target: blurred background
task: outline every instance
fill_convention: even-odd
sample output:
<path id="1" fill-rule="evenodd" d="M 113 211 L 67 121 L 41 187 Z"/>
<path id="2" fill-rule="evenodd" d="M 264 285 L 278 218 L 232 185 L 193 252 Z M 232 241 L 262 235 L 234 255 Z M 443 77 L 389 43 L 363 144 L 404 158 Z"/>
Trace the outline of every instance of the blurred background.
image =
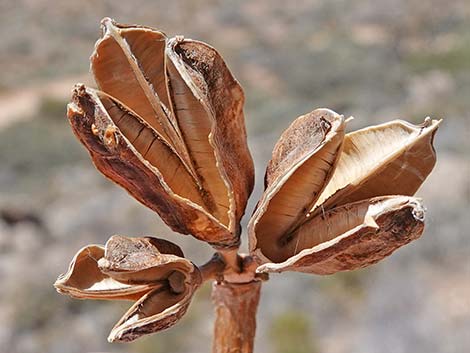
<path id="1" fill-rule="evenodd" d="M 144 24 L 164 30 L 169 36 L 180 34 L 210 43 L 220 51 L 245 90 L 247 100 L 245 109 L 250 147 L 256 164 L 257 186 L 246 214 L 250 215 L 261 191 L 264 169 L 276 139 L 294 118 L 321 106 L 355 118 L 349 126 L 350 130 L 399 118 L 420 124 L 426 116 L 445 119 L 435 140 L 439 163 L 419 193 L 428 207 L 427 228 L 423 237 L 372 268 L 325 277 L 289 273 L 273 276 L 263 288 L 255 351 L 278 353 L 375 353 L 428 352 L 457 353 L 468 351 L 470 341 L 470 164 L 470 3 L 466 0 L 440 0 L 220 1 L 212 0 L 190 1 L 96 1 L 0 0 L 0 275 L 0 353 L 125 352 L 132 353 L 209 352 L 213 318 L 209 285 L 199 291 L 185 318 L 172 329 L 130 344 L 108 344 L 105 337 L 130 304 L 73 300 L 57 294 L 52 285 L 79 248 L 90 243 L 104 243 L 111 234 L 160 236 L 180 244 L 189 258 L 201 264 L 213 253 L 209 247 L 191 238 L 174 234 L 156 216 L 98 173 L 71 132 L 64 112 L 74 82 L 92 83 L 87 61 L 100 34 L 99 21 L 107 15 L 121 22 Z"/>

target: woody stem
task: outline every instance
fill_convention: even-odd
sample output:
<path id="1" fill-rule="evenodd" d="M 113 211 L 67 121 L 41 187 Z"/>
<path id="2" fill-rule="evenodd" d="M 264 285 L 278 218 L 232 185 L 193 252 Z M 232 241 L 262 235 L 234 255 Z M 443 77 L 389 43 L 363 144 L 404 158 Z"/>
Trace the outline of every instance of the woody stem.
<path id="1" fill-rule="evenodd" d="M 226 264 L 224 260 L 219 253 L 215 253 L 213 257 L 206 263 L 198 267 L 201 273 L 203 283 L 210 280 L 220 280 L 223 276 L 224 269 L 226 268 Z"/>
<path id="2" fill-rule="evenodd" d="M 212 290 L 212 300 L 215 307 L 215 321 L 212 353 L 252 353 L 256 328 L 256 314 L 260 296 L 261 282 L 268 279 L 266 275 L 258 275 L 255 271 L 258 265 L 252 256 L 241 254 L 235 251 L 222 251 L 217 253 L 205 264 L 199 267 L 203 281 L 214 280 Z"/>
<path id="3" fill-rule="evenodd" d="M 212 300 L 214 304 L 216 317 L 215 321 L 212 353 L 252 353 L 256 328 L 256 314 L 260 296 L 261 281 L 253 281 L 246 283 L 231 283 L 223 281 L 213 283 L 212 292 Z"/>
<path id="4" fill-rule="evenodd" d="M 234 271 L 234 272 L 239 273 L 241 272 L 241 268 L 240 257 L 238 253 L 238 249 L 231 249 L 229 250 L 221 250 L 219 253 L 220 255 L 223 259 L 226 264 L 226 266 Z"/>

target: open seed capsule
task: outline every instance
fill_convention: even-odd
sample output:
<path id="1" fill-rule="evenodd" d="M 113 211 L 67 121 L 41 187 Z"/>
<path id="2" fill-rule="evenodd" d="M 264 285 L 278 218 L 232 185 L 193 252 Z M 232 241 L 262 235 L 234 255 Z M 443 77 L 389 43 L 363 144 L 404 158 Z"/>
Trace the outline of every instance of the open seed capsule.
<path id="1" fill-rule="evenodd" d="M 292 234 L 282 244 L 278 244 L 279 249 L 272 261 L 258 267 L 257 272 L 273 272 L 294 271 L 311 273 L 323 275 L 366 267 L 383 259 L 400 247 L 421 236 L 424 229 L 424 208 L 419 199 L 406 196 L 385 196 L 344 205 L 330 210 L 307 221 Z"/>
<path id="2" fill-rule="evenodd" d="M 135 198 L 159 214 L 172 229 L 183 234 L 190 234 L 219 248 L 230 248 L 239 245 L 240 224 L 254 181 L 254 166 L 247 146 L 243 112 L 244 95 L 241 88 L 216 50 L 204 43 L 180 37 L 169 39 L 161 32 L 147 27 L 121 25 L 107 18 L 103 20 L 103 36 L 96 44 L 91 60 L 91 68 L 100 90 L 93 90 L 80 85 L 75 88 L 68 110 L 69 119 L 76 135 L 89 151 L 97 168 L 110 179 L 122 186 Z"/>
<path id="3" fill-rule="evenodd" d="M 257 271 L 263 272 L 293 270 L 323 274 L 362 267 L 375 262 L 388 255 L 395 249 L 420 236 L 423 229 L 423 218 L 401 217 L 404 206 L 411 214 L 423 214 L 419 199 L 406 198 L 414 194 L 433 168 L 436 160 L 432 141 L 440 122 L 427 118 L 423 124 L 417 126 L 399 120 L 367 128 L 344 135 L 344 119 L 335 113 L 321 108 L 299 118 L 283 133 L 273 152 L 273 156 L 267 168 L 265 190 L 249 223 L 250 252 L 263 264 Z M 398 230 L 391 235 L 387 226 L 394 225 Z M 383 225 L 372 222 L 377 217 Z M 397 232 L 401 234 L 395 239 L 392 235 Z M 375 249 L 380 245 L 382 250 Z"/>
<path id="4" fill-rule="evenodd" d="M 136 302 L 118 322 L 110 333 L 109 340 L 130 341 L 143 335 L 155 332 L 172 326 L 185 314 L 194 293 L 201 284 L 201 275 L 199 270 L 193 263 L 186 259 L 178 246 L 166 240 L 151 237 L 131 238 L 120 236 L 113 236 L 108 241 L 105 246 L 91 245 L 80 250 L 73 259 L 67 272 L 59 277 L 55 284 L 58 291 L 80 299 L 122 299 L 135 300 Z"/>

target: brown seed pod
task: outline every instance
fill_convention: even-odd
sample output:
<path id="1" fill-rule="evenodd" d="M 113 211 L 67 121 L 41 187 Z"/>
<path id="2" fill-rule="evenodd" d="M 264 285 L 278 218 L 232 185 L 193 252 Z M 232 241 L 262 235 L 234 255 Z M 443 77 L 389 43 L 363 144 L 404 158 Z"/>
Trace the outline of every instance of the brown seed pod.
<path id="1" fill-rule="evenodd" d="M 89 245 L 79 250 L 72 260 L 68 270 L 65 274 L 60 275 L 54 285 L 58 292 L 80 299 L 101 299 L 114 300 L 119 299 L 136 300 L 151 289 L 153 285 L 146 284 L 136 285 L 131 285 L 117 281 L 117 280 L 103 273 L 98 266 L 98 261 L 104 257 L 105 247 L 98 245 Z"/>
<path id="2" fill-rule="evenodd" d="M 136 199 L 159 214 L 164 221 L 174 230 L 184 234 L 191 234 L 200 239 L 217 245 L 222 244 L 233 244 L 233 235 L 214 217 L 196 202 L 201 200 L 201 196 L 190 180 L 190 176 L 184 172 L 177 157 L 165 143 L 160 139 L 131 111 L 103 93 L 87 88 L 82 85 L 78 85 L 74 90 L 72 101 L 68 106 L 68 116 L 75 134 L 88 150 L 93 161 L 98 170 L 113 181 L 122 186 Z M 130 141 L 135 141 L 137 134 L 142 130 L 153 135 L 151 142 L 146 145 L 138 143 L 134 146 Z M 105 142 L 111 137 L 105 135 L 110 131 L 109 126 L 114 126 L 113 139 L 117 142 L 111 145 Z M 104 105 L 115 107 L 109 114 Z M 114 119 L 120 124 L 123 120 L 121 129 L 116 125 Z M 95 133 L 92 130 L 91 124 L 95 125 Z M 95 135 L 97 129 L 100 133 Z"/>
<path id="3" fill-rule="evenodd" d="M 348 134 L 344 138 L 344 146 L 333 176 L 315 205 L 311 211 L 317 214 L 323 209 L 327 209 L 344 204 L 382 195 L 404 195 L 413 196 L 432 170 L 436 162 L 436 155 L 432 144 L 434 136 L 441 121 L 428 118 L 420 125 L 414 125 L 402 120 L 398 120 L 375 126 L 371 126 Z"/>
<path id="4" fill-rule="evenodd" d="M 344 118 L 331 110 L 325 109 L 318 109 L 296 119 L 282 135 L 274 149 L 272 158 L 268 165 L 265 177 L 265 191 L 257 206 L 248 226 L 250 238 L 250 249 L 261 248 L 265 256 L 269 258 L 273 257 L 278 250 L 276 245 L 279 239 L 303 222 L 307 212 L 315 203 L 323 189 L 330 179 L 341 150 L 344 134 Z"/>
<path id="5" fill-rule="evenodd" d="M 132 341 L 144 335 L 151 334 L 168 328 L 177 323 L 186 312 L 190 303 L 195 288 L 187 286 L 183 292 L 179 293 L 173 293 L 164 288 L 157 288 L 147 293 L 134 304 L 122 317 L 113 328 L 108 338 L 109 342 L 118 341 Z"/>
<path id="6" fill-rule="evenodd" d="M 132 284 L 148 284 L 153 282 L 158 283 L 168 279 L 173 272 L 178 271 L 184 274 L 189 274 L 193 272 L 194 266 L 189 260 L 185 259 L 183 254 L 180 248 L 174 244 L 168 241 L 151 237 L 139 238 L 132 238 L 120 236 L 113 236 L 107 242 L 105 246 L 105 253 L 98 263 L 101 272 L 123 283 Z"/>
<path id="7" fill-rule="evenodd" d="M 423 124 L 416 126 L 403 121 L 396 121 L 368 128 L 344 135 L 342 122 L 337 129 L 330 128 L 330 138 L 318 128 L 311 133 L 305 123 L 305 117 L 302 117 L 287 129 L 274 149 L 273 157 L 267 169 L 265 191 L 249 224 L 250 250 L 264 265 L 258 269 L 263 272 L 285 269 L 319 273 L 331 273 L 342 269 L 340 265 L 335 266 L 321 262 L 311 268 L 299 266 L 297 255 L 300 251 L 322 245 L 315 242 L 327 233 L 319 230 L 314 232 L 308 224 L 314 224 L 321 229 L 328 226 L 328 231 L 337 238 L 350 229 L 335 230 L 337 219 L 332 217 L 326 218 L 325 214 L 346 212 L 340 216 L 353 219 L 357 216 L 355 208 L 339 207 L 357 201 L 388 195 L 413 195 L 432 170 L 436 160 L 432 141 L 440 121 L 427 118 Z M 299 173 L 296 168 L 299 164 L 291 163 L 298 156 L 309 155 L 307 166 L 312 166 L 310 173 L 301 178 L 296 177 Z M 384 253 L 388 253 L 407 242 L 397 241 L 384 248 Z M 350 269 L 363 266 L 361 264 L 351 265 L 345 260 L 344 269 Z M 332 252 L 340 248 L 332 247 L 328 249 L 329 256 L 334 257 Z M 377 261 L 373 258 L 363 260 L 363 265 Z M 292 145 L 296 146 L 302 153 L 291 152 Z M 415 239 L 417 234 L 409 234 L 403 239 Z M 297 132 L 298 126 L 303 126 L 304 133 Z M 327 236 L 324 240 L 333 241 L 331 237 Z M 368 250 L 363 247 L 365 258 Z M 320 172 L 323 178 L 317 178 Z M 324 234 L 318 238 L 317 233 Z M 317 185 L 316 189 L 310 186 Z"/>
<path id="8" fill-rule="evenodd" d="M 331 274 L 341 271 L 352 270 L 365 267 L 375 263 L 390 255 L 393 251 L 415 239 L 419 238 L 424 229 L 424 209 L 419 199 L 406 196 L 385 196 L 348 204 L 332 209 L 309 220 L 300 227 L 292 234 L 287 243 L 282 245 L 272 262 L 259 266 L 256 272 L 277 272 L 292 271 L 312 273 L 323 275 Z"/>
<path id="9" fill-rule="evenodd" d="M 131 238 L 120 236 L 113 236 L 107 241 L 106 246 L 90 245 L 80 250 L 73 259 L 67 272 L 59 277 L 55 284 L 58 291 L 80 299 L 121 299 L 136 300 L 136 302 L 118 322 L 110 333 L 109 341 L 129 341 L 135 339 L 145 334 L 153 333 L 171 326 L 177 322 L 185 313 L 195 292 L 200 285 L 202 280 L 199 269 L 191 262 L 183 257 L 181 249 L 176 245 L 168 241 L 151 237 Z"/>
<path id="10" fill-rule="evenodd" d="M 185 234 L 190 234 L 219 248 L 235 247 L 239 244 L 240 222 L 253 187 L 254 175 L 253 163 L 247 147 L 243 111 L 244 96 L 241 88 L 228 69 L 219 53 L 205 43 L 180 38 L 168 39 L 162 32 L 146 27 L 120 25 L 109 19 L 103 19 L 103 37 L 97 42 L 91 58 L 91 68 L 101 92 L 78 85 L 68 110 L 69 119 L 76 134 L 91 154 L 95 164 L 102 173 L 128 190 L 130 194 L 158 213 L 173 230 Z"/>
<path id="11" fill-rule="evenodd" d="M 212 152 L 205 156 L 201 155 L 202 145 L 194 144 L 195 153 L 193 157 L 197 165 L 202 169 L 204 164 L 208 170 L 200 170 L 205 184 L 204 189 L 210 192 L 215 202 L 216 214 L 228 214 L 228 227 L 231 232 L 239 235 L 240 231 L 239 222 L 244 213 L 247 202 L 253 188 L 254 180 L 254 165 L 246 141 L 246 132 L 243 113 L 244 95 L 242 88 L 232 75 L 219 53 L 212 47 L 202 42 L 189 39 L 183 39 L 178 37 L 168 40 L 167 55 L 169 59 L 170 92 L 174 103 L 173 107 L 182 132 L 189 149 L 189 144 L 199 136 L 204 142 L 208 139 L 207 150 Z M 211 130 L 208 136 L 204 129 L 203 116 L 210 119 Z M 206 160 L 211 153 L 215 156 L 216 168 Z M 224 193 L 221 183 L 216 182 L 214 177 L 219 173 L 225 187 Z M 192 95 L 182 95 L 177 86 L 184 91 L 189 88 Z M 185 111 L 190 105 L 192 114 Z M 197 154 L 202 161 L 198 164 Z M 193 96 L 200 103 L 195 102 Z M 200 114 L 201 110 L 205 113 Z"/>

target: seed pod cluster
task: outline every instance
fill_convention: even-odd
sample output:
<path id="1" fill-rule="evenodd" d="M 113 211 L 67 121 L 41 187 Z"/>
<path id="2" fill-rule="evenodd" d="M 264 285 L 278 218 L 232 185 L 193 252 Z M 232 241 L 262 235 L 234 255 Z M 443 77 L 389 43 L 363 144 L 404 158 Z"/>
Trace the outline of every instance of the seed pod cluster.
<path id="1" fill-rule="evenodd" d="M 256 271 L 263 272 L 299 271 L 320 274 L 327 274 L 364 267 L 380 260 L 390 254 L 399 247 L 420 236 L 424 229 L 424 209 L 420 200 L 412 197 L 434 166 L 436 159 L 432 142 L 440 121 L 427 118 L 423 124 L 418 126 L 399 120 L 344 134 L 344 118 L 329 110 L 321 109 L 299 118 L 284 132 L 275 148 L 266 172 L 265 190 L 249 224 L 250 252 L 263 263 Z"/>
<path id="2" fill-rule="evenodd" d="M 91 57 L 91 67 L 98 89 L 76 84 L 67 113 L 73 131 L 88 151 L 97 169 L 107 177 L 128 191 L 130 195 L 158 214 L 173 231 L 190 235 L 211 245 L 219 251 L 210 262 L 199 268 L 186 258 L 177 245 L 159 238 L 112 236 L 105 245 L 90 245 L 83 248 L 74 256 L 67 272 L 59 277 L 55 285 L 59 292 L 81 299 L 119 299 L 136 301 L 111 330 L 109 341 L 128 341 L 170 327 L 184 315 L 194 293 L 204 280 L 217 279 L 220 293 L 231 293 L 234 285 L 244 288 L 257 288 L 250 309 L 257 304 L 261 279 L 267 279 L 270 272 L 295 271 L 323 275 L 366 267 L 381 260 L 400 247 L 421 236 L 424 230 L 425 210 L 420 199 L 412 197 L 432 170 L 436 161 L 433 139 L 441 121 L 426 118 L 421 126 L 398 120 L 346 134 L 348 119 L 328 109 L 317 109 L 296 119 L 284 132 L 275 146 L 265 174 L 265 189 L 248 224 L 249 254 L 236 254 L 240 243 L 240 221 L 253 188 L 254 166 L 247 146 L 243 112 L 244 93 L 218 52 L 207 44 L 181 37 L 169 38 L 162 32 L 148 27 L 123 25 L 106 18 L 102 22 L 103 33 Z M 221 316 L 221 329 L 237 316 L 230 313 L 228 322 Z M 225 308 L 224 301 L 216 295 L 216 304 Z M 234 334 L 233 340 L 239 343 L 241 335 Z M 254 327 L 254 322 L 237 327 Z"/>
<path id="3" fill-rule="evenodd" d="M 243 112 L 244 93 L 217 51 L 204 43 L 180 37 L 169 39 L 161 32 L 147 27 L 120 25 L 109 19 L 103 19 L 103 37 L 96 44 L 91 59 L 91 69 L 99 90 L 77 85 L 74 90 L 72 100 L 68 107 L 68 116 L 75 134 L 89 151 L 96 166 L 103 174 L 126 189 L 135 198 L 156 212 L 174 231 L 192 235 L 218 248 L 235 248 L 240 242 L 240 221 L 253 187 L 254 175 L 253 163 L 247 146 Z"/>
<path id="4" fill-rule="evenodd" d="M 156 332 L 174 325 L 185 313 L 194 293 L 201 283 L 201 276 L 198 268 L 193 263 L 186 259 L 178 246 L 168 241 L 151 237 L 131 238 L 120 236 L 113 236 L 108 241 L 105 246 L 93 245 L 86 246 L 75 255 L 67 272 L 59 277 L 55 284 L 56 289 L 60 292 L 79 299 L 134 300 L 135 302 L 113 328 L 108 339 L 112 341 L 131 341 L 143 335 Z"/>

